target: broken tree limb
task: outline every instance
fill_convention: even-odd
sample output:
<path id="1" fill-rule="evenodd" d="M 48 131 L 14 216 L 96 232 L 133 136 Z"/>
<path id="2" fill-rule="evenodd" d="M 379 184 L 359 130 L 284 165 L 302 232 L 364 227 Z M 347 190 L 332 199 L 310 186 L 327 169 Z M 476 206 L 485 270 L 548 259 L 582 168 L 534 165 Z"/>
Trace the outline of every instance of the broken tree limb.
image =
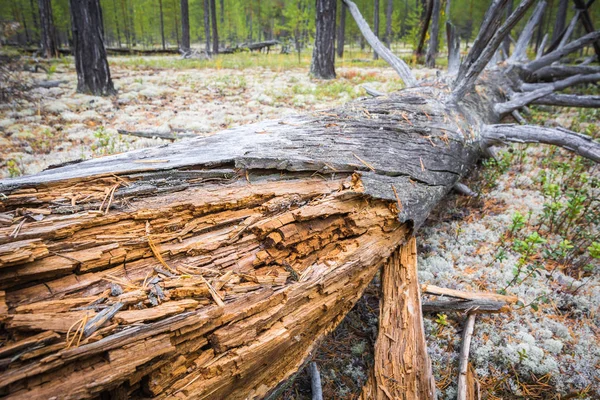
<path id="1" fill-rule="evenodd" d="M 579 65 L 551 65 L 542 68 L 534 72 L 531 77 L 536 81 L 540 81 L 544 82 L 558 80 L 570 77 L 576 75 L 585 75 L 589 74 L 600 73 L 600 67 Z"/>
<path id="2" fill-rule="evenodd" d="M 510 99 L 512 100 L 503 103 L 499 103 L 494 106 L 495 111 L 500 114 L 505 114 L 529 104 L 538 99 L 549 95 L 556 91 L 562 90 L 578 84 L 596 82 L 600 80 L 600 73 L 594 73 L 596 74 L 582 75 L 577 75 L 558 81 L 539 84 L 528 84 L 526 83 L 520 86 L 523 90 L 532 89 L 534 90 L 517 93 Z"/>
<path id="3" fill-rule="evenodd" d="M 575 28 L 575 26 L 579 19 L 580 15 L 580 11 L 576 11 L 575 14 L 569 24 L 557 47 L 557 49 L 561 49 L 562 48 L 568 43 L 573 32 Z"/>
<path id="4" fill-rule="evenodd" d="M 474 329 L 475 320 L 476 316 L 474 314 L 470 314 L 467 318 L 463 332 L 462 344 L 459 359 L 459 372 L 457 394 L 457 400 L 467 400 L 467 390 L 468 359 L 469 355 L 471 341 Z"/>
<path id="5" fill-rule="evenodd" d="M 485 127 L 482 135 L 489 144 L 496 144 L 504 142 L 533 143 L 538 143 L 556 145 L 564 148 L 584 157 L 596 162 L 600 162 L 600 143 L 595 142 L 591 137 L 562 128 L 550 128 L 537 126 L 505 124 L 506 125 L 492 125 Z"/>
<path id="6" fill-rule="evenodd" d="M 570 107 L 593 108 L 600 108 L 600 96 L 588 95 L 555 94 L 550 94 L 532 101 L 532 104 L 548 105 L 555 106 Z"/>
<path id="7" fill-rule="evenodd" d="M 386 94 L 386 93 L 379 91 L 376 90 L 367 85 L 366 85 L 361 86 L 364 88 L 367 94 L 373 97 L 378 97 L 387 95 Z"/>
<path id="8" fill-rule="evenodd" d="M 452 300 L 448 301 L 442 300 L 431 300 L 423 302 L 422 309 L 423 313 L 459 312 L 460 313 L 501 313 L 510 312 L 511 309 L 506 302 L 501 301 L 483 300 Z"/>
<path id="9" fill-rule="evenodd" d="M 392 53 L 384 44 L 380 42 L 376 35 L 372 32 L 368 24 L 364 19 L 355 3 L 349 0 L 342 0 L 347 7 L 364 37 L 376 53 L 383 59 L 396 71 L 407 87 L 416 86 L 417 82 L 407 64 Z"/>
<path id="10" fill-rule="evenodd" d="M 462 183 L 458 182 L 454 185 L 453 190 L 460 194 L 465 196 L 472 197 L 477 196 L 477 193 L 472 190 L 466 185 Z"/>
<path id="11" fill-rule="evenodd" d="M 539 1 L 537 4 L 531 16 L 518 39 L 512 54 L 508 59 L 509 62 L 517 62 L 525 60 L 528 60 L 526 52 L 534 32 L 534 30 L 537 26 L 546 8 L 546 1 Z"/>
<path id="12" fill-rule="evenodd" d="M 416 240 L 413 236 L 407 243 L 394 253 L 388 262 L 384 264 L 381 281 L 382 291 L 378 334 L 374 352 L 374 366 L 361 394 L 363 400 L 378 400 L 397 399 L 401 400 L 420 399 L 434 399 L 436 390 L 430 362 L 427 352 L 422 315 L 420 311 L 421 301 L 417 275 Z"/>
<path id="13" fill-rule="evenodd" d="M 152 131 L 130 131 L 122 129 L 117 129 L 118 133 L 124 135 L 140 137 L 145 138 L 157 138 L 165 140 L 174 141 L 178 139 L 197 137 L 197 135 L 192 133 L 185 131 L 178 132 L 177 130 L 163 131 L 156 130 Z"/>
<path id="14" fill-rule="evenodd" d="M 454 83 L 452 94 L 450 100 L 452 102 L 456 102 L 463 98 L 467 92 L 471 91 L 474 86 L 476 81 L 481 73 L 487 65 L 506 36 L 525 14 L 528 8 L 533 4 L 534 0 L 523 0 L 513 12 L 491 37 L 477 58 L 472 63 L 470 67 L 466 71 L 463 76 L 459 75 Z M 479 35 L 485 35 L 481 31 Z"/>
<path id="15" fill-rule="evenodd" d="M 502 302 L 509 304 L 514 304 L 518 302 L 518 296 L 504 295 L 487 292 L 468 292 L 445 288 L 427 284 L 423 284 L 421 288 L 422 293 L 431 295 L 452 297 L 453 298 L 468 300 L 486 300 Z"/>
<path id="16" fill-rule="evenodd" d="M 316 363 L 312 361 L 309 365 L 310 376 L 311 378 L 311 382 L 312 400 L 323 400 L 322 387 L 320 374 Z"/>
<path id="17" fill-rule="evenodd" d="M 559 60 L 569 54 L 587 46 L 596 41 L 600 38 L 600 30 L 588 34 L 570 43 L 559 49 L 553 51 L 545 55 L 538 59 L 529 62 L 523 66 L 524 71 L 531 74 L 532 73 Z"/>

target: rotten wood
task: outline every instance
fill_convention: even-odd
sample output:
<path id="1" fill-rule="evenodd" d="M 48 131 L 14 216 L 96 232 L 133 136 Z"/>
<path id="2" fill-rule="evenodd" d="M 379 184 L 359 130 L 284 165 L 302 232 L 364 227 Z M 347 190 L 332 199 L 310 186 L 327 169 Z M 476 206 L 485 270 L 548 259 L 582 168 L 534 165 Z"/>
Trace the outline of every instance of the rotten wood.
<path id="1" fill-rule="evenodd" d="M 374 366 L 361 394 L 361 399 L 370 400 L 403 399 L 434 399 L 436 391 L 431 365 L 427 352 L 422 315 L 420 311 L 420 293 L 417 275 L 416 240 L 413 236 L 408 242 L 394 253 L 388 262 L 384 264 L 381 281 L 382 293 L 380 304 L 380 316 L 378 334 L 374 352 Z"/>

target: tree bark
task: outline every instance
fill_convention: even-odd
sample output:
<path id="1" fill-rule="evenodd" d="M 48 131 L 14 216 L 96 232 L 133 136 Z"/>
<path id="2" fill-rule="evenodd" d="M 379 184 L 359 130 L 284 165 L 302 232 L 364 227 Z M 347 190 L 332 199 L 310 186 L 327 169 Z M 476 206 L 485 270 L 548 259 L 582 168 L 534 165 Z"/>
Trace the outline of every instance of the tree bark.
<path id="1" fill-rule="evenodd" d="M 181 23 L 182 31 L 181 50 L 184 52 L 190 52 L 190 36 L 189 17 L 189 13 L 188 0 L 181 0 Z"/>
<path id="2" fill-rule="evenodd" d="M 209 0 L 210 2 L 210 13 L 211 17 L 212 35 L 213 44 L 212 49 L 214 54 L 218 54 L 219 52 L 219 40 L 217 23 L 216 8 L 216 4 L 215 0 Z"/>
<path id="3" fill-rule="evenodd" d="M 441 9 L 441 0 L 433 0 L 431 26 L 430 39 L 426 57 L 426 66 L 430 68 L 435 68 L 435 60 L 437 55 L 438 49 L 439 24 L 439 20 Z"/>
<path id="4" fill-rule="evenodd" d="M 38 0 L 38 6 L 40 15 L 41 35 L 41 45 L 42 53 L 45 58 L 53 58 L 58 56 L 58 51 L 55 38 L 55 29 L 53 20 L 52 9 L 50 0 Z"/>
<path id="5" fill-rule="evenodd" d="M 312 56 L 312 60 L 310 70 L 311 75 L 321 79 L 333 79 L 336 77 L 335 70 L 335 50 L 334 46 L 335 40 L 335 32 L 336 8 L 337 0 L 317 0 L 316 7 L 316 28 L 315 43 Z"/>
<path id="6" fill-rule="evenodd" d="M 74 46 L 74 55 L 78 81 L 77 92 L 104 96 L 111 95 L 116 93 L 111 79 L 102 32 L 101 17 L 101 12 L 99 0 L 70 0 L 70 4 Z"/>
<path id="7" fill-rule="evenodd" d="M 337 55 L 339 58 L 343 58 L 345 42 L 345 31 L 346 19 L 347 7 L 342 0 L 341 4 L 340 15 L 340 22 L 338 28 L 337 41 L 337 45 L 336 49 L 337 51 Z"/>

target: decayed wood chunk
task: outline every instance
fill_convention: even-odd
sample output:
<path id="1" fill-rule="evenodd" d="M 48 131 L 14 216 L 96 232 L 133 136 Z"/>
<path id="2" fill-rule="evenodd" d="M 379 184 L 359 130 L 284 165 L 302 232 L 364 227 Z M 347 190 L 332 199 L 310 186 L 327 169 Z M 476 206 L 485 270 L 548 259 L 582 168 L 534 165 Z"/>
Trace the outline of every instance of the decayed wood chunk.
<path id="1" fill-rule="evenodd" d="M 413 236 L 406 244 L 395 251 L 383 267 L 381 283 L 382 287 L 382 296 L 380 302 L 380 315 L 378 336 L 375 346 L 375 362 L 367 383 L 363 388 L 361 398 L 366 400 L 379 399 L 383 400 L 396 399 L 434 399 L 436 390 L 430 361 L 427 353 L 421 309 L 421 299 L 417 275 L 416 240 Z"/>
<path id="2" fill-rule="evenodd" d="M 357 300 L 382 263 L 406 237 L 409 229 L 397 221 L 395 208 L 387 202 L 362 197 L 359 178 L 338 174 L 335 179 L 302 176 L 293 179 L 273 181 L 256 179 L 252 184 L 239 180 L 188 188 L 185 194 L 170 191 L 150 198 L 127 198 L 109 213 L 82 210 L 76 215 L 47 214 L 41 221 L 25 221 L 17 239 L 45 246 L 49 254 L 23 258 L 1 269 L 20 278 L 0 283 L 6 290 L 6 327 L 10 346 L 23 347 L 23 340 L 40 341 L 35 335 L 48 335 L 48 341 L 8 364 L 0 379 L 0 393 L 12 398 L 45 399 L 60 393 L 67 398 L 95 397 L 103 393 L 124 393 L 132 399 L 149 393 L 158 398 L 231 398 L 262 397 L 301 366 L 315 344 L 315 340 L 333 329 Z M 33 191 L 9 194 L 6 204 L 24 199 L 40 208 L 73 192 L 68 181 Z M 91 182 L 87 190 L 98 203 L 116 183 L 111 177 Z M 12 243 L 10 226 L 0 230 L 0 243 Z M 55 262 L 56 271 L 43 266 L 50 261 Z M 21 274 L 37 268 L 41 273 Z"/>

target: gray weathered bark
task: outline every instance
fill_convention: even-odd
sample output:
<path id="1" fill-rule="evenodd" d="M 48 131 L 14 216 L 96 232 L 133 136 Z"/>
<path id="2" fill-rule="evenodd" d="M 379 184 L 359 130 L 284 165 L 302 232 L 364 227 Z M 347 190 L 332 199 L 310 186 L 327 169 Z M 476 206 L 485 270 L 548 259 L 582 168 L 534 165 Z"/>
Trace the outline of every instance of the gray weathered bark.
<path id="1" fill-rule="evenodd" d="M 186 53 L 190 51 L 190 36 L 189 15 L 189 11 L 188 0 L 181 0 L 181 25 L 182 29 L 181 50 L 182 52 Z"/>
<path id="2" fill-rule="evenodd" d="M 346 19 L 347 7 L 343 1 L 341 3 L 340 15 L 340 19 L 338 28 L 337 39 L 337 44 L 336 48 L 338 57 L 343 58 L 345 42 L 345 31 Z"/>
<path id="3" fill-rule="evenodd" d="M 316 7 L 316 28 L 315 43 L 312 56 L 312 60 L 310 70 L 311 75 L 321 79 L 333 79 L 336 77 L 335 70 L 335 32 L 336 10 L 337 0 L 317 0 Z"/>
<path id="4" fill-rule="evenodd" d="M 40 15 L 41 37 L 41 44 L 42 54 L 47 58 L 53 58 L 58 56 L 58 52 L 55 37 L 55 29 L 53 20 L 52 9 L 50 0 L 38 0 L 38 6 Z"/>
<path id="5" fill-rule="evenodd" d="M 70 4 L 74 49 L 75 63 L 78 81 L 77 92 L 104 96 L 116 93 L 111 79 L 102 32 L 100 0 L 70 0 Z"/>

